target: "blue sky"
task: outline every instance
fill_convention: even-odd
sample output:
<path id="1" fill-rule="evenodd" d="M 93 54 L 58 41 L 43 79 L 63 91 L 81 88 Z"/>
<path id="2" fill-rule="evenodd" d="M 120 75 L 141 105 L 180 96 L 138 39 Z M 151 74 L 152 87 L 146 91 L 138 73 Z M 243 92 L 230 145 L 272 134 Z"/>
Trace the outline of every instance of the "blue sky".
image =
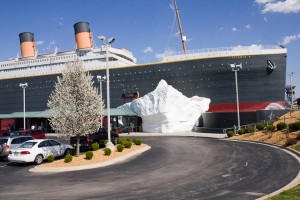
<path id="1" fill-rule="evenodd" d="M 33 32 L 39 53 L 47 53 L 55 51 L 53 46 L 57 46 L 59 51 L 73 50 L 75 45 L 73 25 L 77 22 L 84 21 L 89 22 L 97 46 L 101 46 L 97 36 L 103 35 L 109 38 L 113 36 L 117 39 L 113 46 L 125 48 L 133 52 L 139 63 L 157 62 L 164 52 L 173 51 L 183 51 L 178 33 L 178 28 L 175 22 L 172 0 L 67 0 L 2 0 L 0 4 L 0 22 L 1 26 L 0 37 L 0 61 L 20 55 L 19 38 L 19 32 Z M 299 62 L 300 54 L 300 0 L 181 0 L 177 0 L 183 31 L 187 38 L 187 50 L 197 49 L 223 47 L 243 45 L 272 45 L 281 44 L 287 47 L 288 51 L 287 64 L 287 73 L 294 72 L 293 82 L 297 87 L 297 96 L 300 96 L 300 66 Z M 287 84 L 290 78 L 287 74 Z"/>

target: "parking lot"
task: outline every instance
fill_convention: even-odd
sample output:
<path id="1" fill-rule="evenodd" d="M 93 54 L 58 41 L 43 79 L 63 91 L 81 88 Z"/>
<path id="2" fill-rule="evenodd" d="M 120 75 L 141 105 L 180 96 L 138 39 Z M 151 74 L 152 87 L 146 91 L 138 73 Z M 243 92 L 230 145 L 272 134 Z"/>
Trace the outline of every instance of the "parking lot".
<path id="1" fill-rule="evenodd" d="M 283 187 L 293 180 L 297 175 L 300 169 L 298 161 L 290 155 L 278 149 L 262 145 L 214 139 L 190 137 L 146 137 L 142 140 L 153 148 L 150 150 L 128 161 L 107 167 L 83 171 L 54 174 L 44 174 L 27 172 L 35 165 L 29 164 L 18 165 L 7 162 L 0 162 L 0 182 L 1 186 L 0 199 L 255 199 L 270 193 Z"/>

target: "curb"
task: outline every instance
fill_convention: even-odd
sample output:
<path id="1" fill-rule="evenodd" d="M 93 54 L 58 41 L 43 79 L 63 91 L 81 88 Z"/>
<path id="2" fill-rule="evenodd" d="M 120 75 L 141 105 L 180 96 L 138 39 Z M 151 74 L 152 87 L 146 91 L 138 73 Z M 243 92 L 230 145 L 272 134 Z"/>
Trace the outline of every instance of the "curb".
<path id="1" fill-rule="evenodd" d="M 124 161 L 129 158 L 136 156 L 142 153 L 151 149 L 151 147 L 149 146 L 147 146 L 140 149 L 129 153 L 122 156 L 117 157 L 111 160 L 105 161 L 104 162 L 87 165 L 78 166 L 70 167 L 44 167 L 42 168 L 37 166 L 28 170 L 31 172 L 44 173 L 57 173 L 66 172 L 83 170 L 90 169 L 98 168 L 107 166 L 111 165 Z"/>
<path id="2" fill-rule="evenodd" d="M 239 142 L 251 143 L 263 145 L 278 149 L 287 153 L 294 157 L 299 163 L 300 165 L 300 154 L 291 149 L 286 148 L 278 145 L 271 144 L 263 142 L 246 140 L 227 139 L 224 139 L 228 141 Z M 279 194 L 284 191 L 292 188 L 300 184 L 300 170 L 297 175 L 292 181 L 282 188 L 275 191 L 262 197 L 256 199 L 259 200 L 264 200 L 271 197 L 276 195 Z"/>

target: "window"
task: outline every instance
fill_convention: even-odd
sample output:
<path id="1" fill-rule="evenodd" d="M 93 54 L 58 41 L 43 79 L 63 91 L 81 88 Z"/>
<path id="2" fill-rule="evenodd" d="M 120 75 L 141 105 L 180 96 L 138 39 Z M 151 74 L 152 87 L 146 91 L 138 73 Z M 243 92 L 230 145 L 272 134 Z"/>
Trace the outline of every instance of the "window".
<path id="1" fill-rule="evenodd" d="M 60 146 L 60 143 L 56 141 L 53 140 L 49 140 L 49 142 L 51 145 L 52 146 Z"/>
<path id="2" fill-rule="evenodd" d="M 48 141 L 45 141 L 41 142 L 38 146 L 38 148 L 47 147 L 51 146 L 50 145 Z"/>

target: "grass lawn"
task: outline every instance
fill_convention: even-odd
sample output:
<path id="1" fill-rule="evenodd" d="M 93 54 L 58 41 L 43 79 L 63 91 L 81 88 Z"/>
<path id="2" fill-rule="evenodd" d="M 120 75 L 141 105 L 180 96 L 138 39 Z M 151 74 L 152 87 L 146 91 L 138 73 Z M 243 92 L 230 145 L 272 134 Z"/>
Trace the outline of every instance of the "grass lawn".
<path id="1" fill-rule="evenodd" d="M 300 198 L 300 185 L 297 185 L 297 186 L 289 190 L 283 192 L 278 195 L 275 196 L 269 199 L 273 200 L 299 200 Z"/>
<path id="2" fill-rule="evenodd" d="M 290 147 L 295 150 L 300 152 L 300 145 L 296 145 L 294 146 Z"/>

